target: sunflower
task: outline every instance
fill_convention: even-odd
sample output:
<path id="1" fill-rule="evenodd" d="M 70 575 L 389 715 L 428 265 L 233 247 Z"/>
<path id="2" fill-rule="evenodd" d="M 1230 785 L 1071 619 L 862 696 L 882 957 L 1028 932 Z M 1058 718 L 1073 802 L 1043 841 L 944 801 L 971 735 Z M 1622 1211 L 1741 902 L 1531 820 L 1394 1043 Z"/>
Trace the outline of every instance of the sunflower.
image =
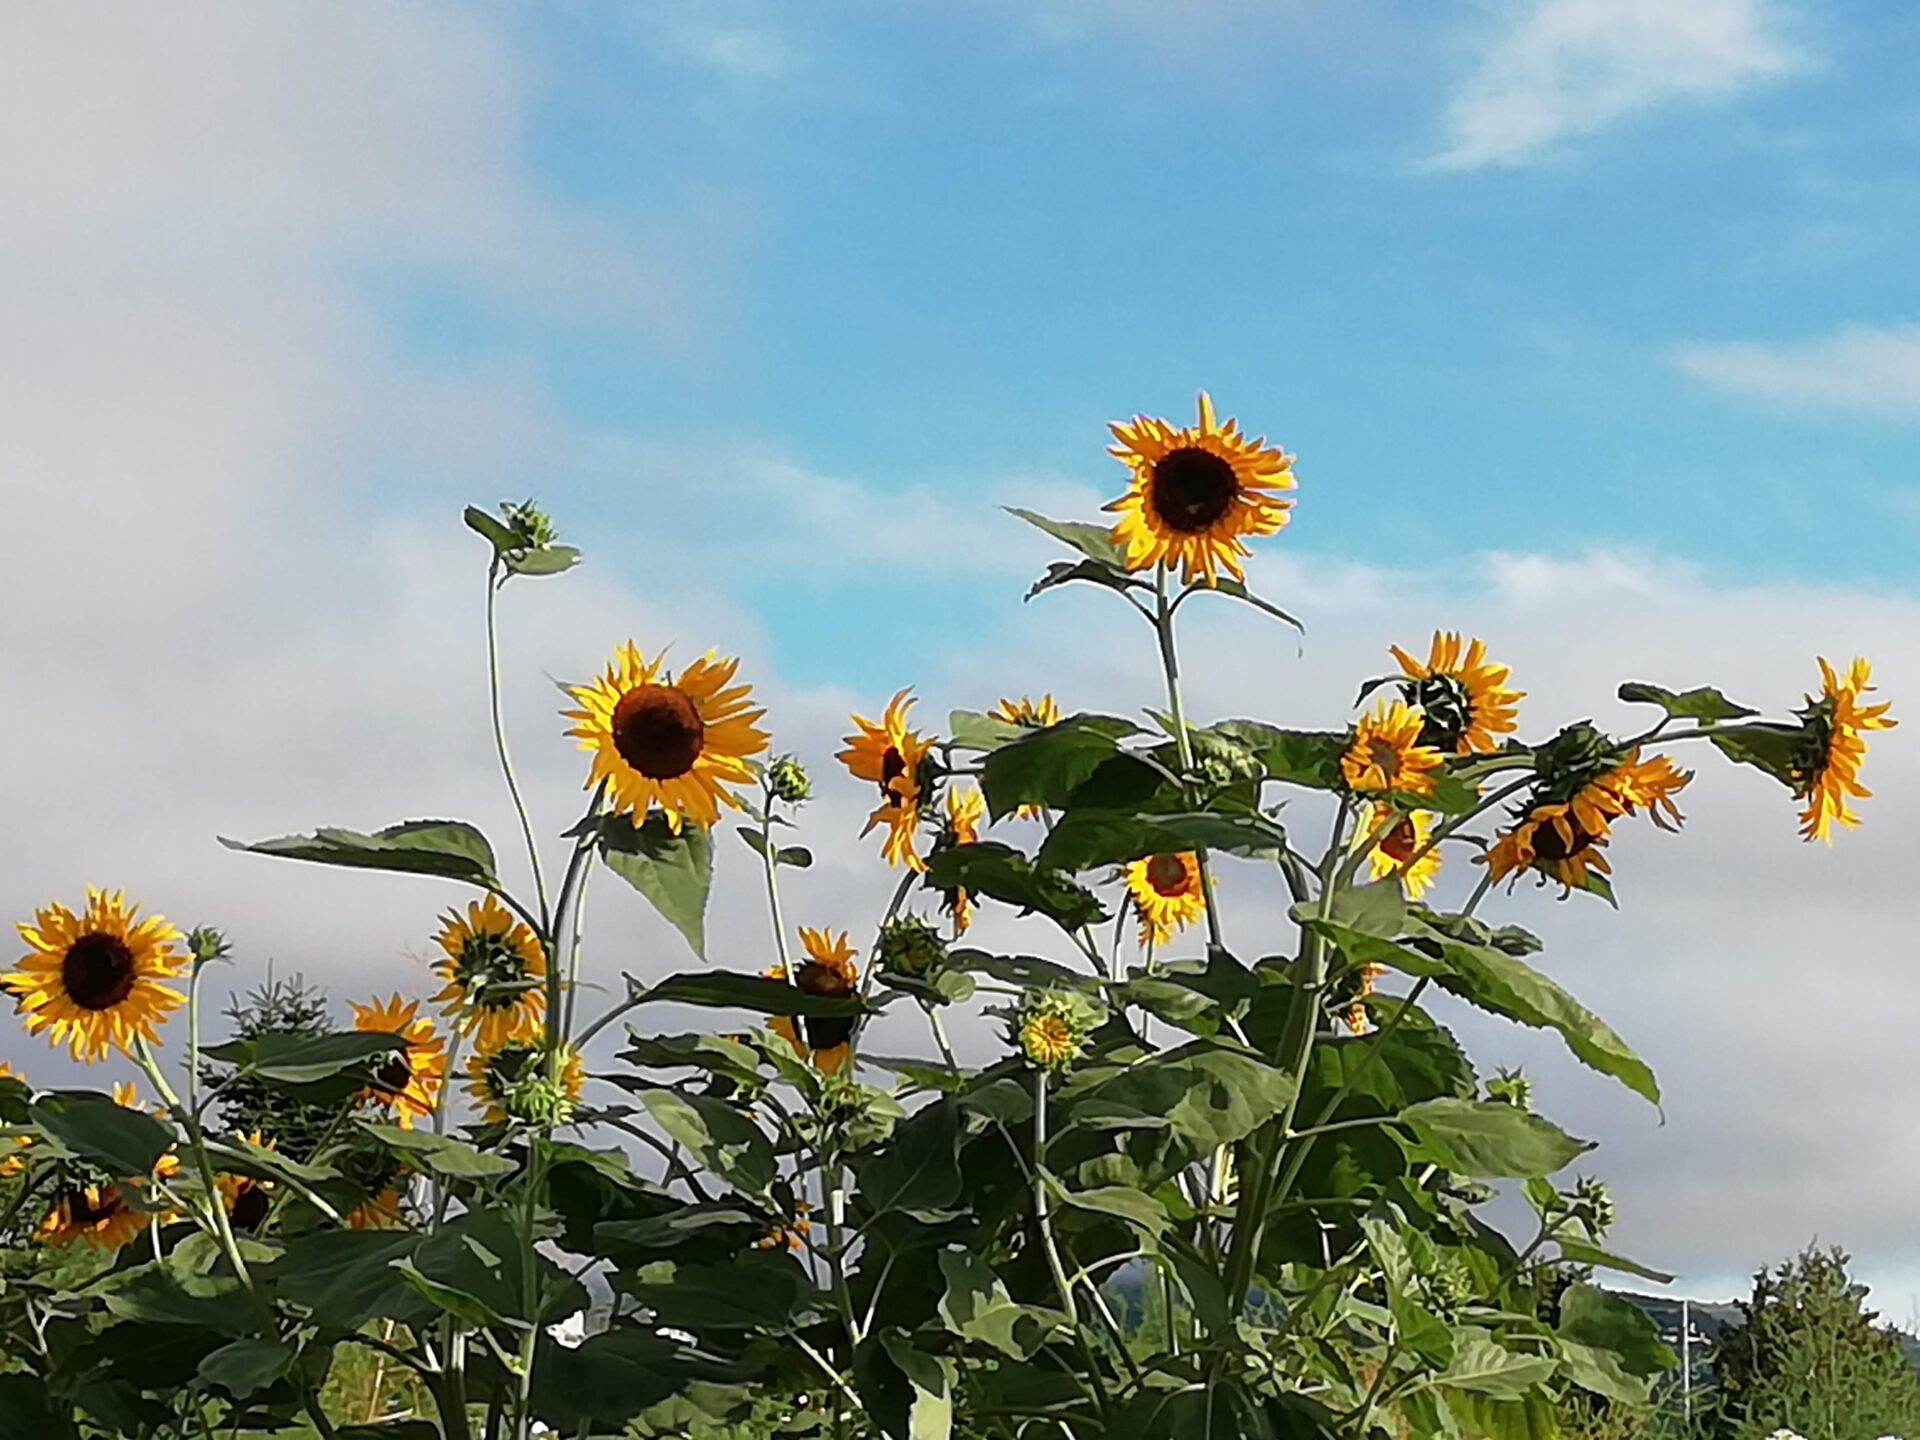
<path id="1" fill-rule="evenodd" d="M 1061 713 L 1053 696 L 1048 692 L 1036 700 L 1026 695 L 1017 699 L 1003 698 L 987 713 L 989 718 L 1025 728 L 1040 729 L 1059 723 Z"/>
<path id="2" fill-rule="evenodd" d="M 980 825 L 985 813 L 985 800 L 978 787 L 956 787 L 948 790 L 945 797 L 946 823 L 939 845 L 943 848 L 976 843 L 980 837 Z M 944 893 L 942 905 L 952 917 L 955 938 L 963 935 L 970 926 L 973 906 L 966 889 L 957 887 Z"/>
<path id="3" fill-rule="evenodd" d="M 431 1018 L 417 1016 L 419 1001 L 404 1001 L 397 992 L 386 1002 L 375 1000 L 366 1005 L 351 1004 L 357 1031 L 389 1034 L 404 1042 L 401 1050 L 386 1061 L 358 1098 L 372 1102 L 392 1111 L 400 1127 L 411 1128 L 415 1119 L 429 1117 L 437 1107 L 444 1082 L 446 1065 L 445 1041 L 437 1035 Z"/>
<path id="4" fill-rule="evenodd" d="M 799 968 L 793 983 L 805 994 L 840 998 L 852 997 L 858 984 L 859 970 L 846 932 L 834 933 L 802 927 L 798 931 L 808 958 Z M 836 1074 L 847 1062 L 856 1018 L 852 1016 L 801 1016 L 769 1016 L 768 1028 L 786 1040 L 803 1059 L 809 1059 L 822 1074 Z M 786 980 L 785 967 L 775 966 L 764 972 L 770 978 Z"/>
<path id="5" fill-rule="evenodd" d="M 257 1231 L 266 1218 L 272 1206 L 272 1183 L 254 1177 L 222 1172 L 215 1177 L 216 1187 L 234 1228 L 246 1232 Z M 243 1138 L 247 1145 L 271 1151 L 277 1149 L 277 1144 L 263 1141 L 261 1132 L 256 1129 Z"/>
<path id="6" fill-rule="evenodd" d="M 664 813 L 671 829 L 677 833 L 685 819 L 707 828 L 718 822 L 720 804 L 739 809 L 742 802 L 724 786 L 749 783 L 755 778 L 746 758 L 768 749 L 770 737 L 754 725 L 766 712 L 752 707 L 750 686 L 732 684 L 739 661 L 719 659 L 712 650 L 674 677 L 665 668 L 665 653 L 648 662 L 630 640 L 618 649 L 603 675 L 588 685 L 567 688 L 583 708 L 563 713 L 581 723 L 567 733 L 595 754 L 586 786 L 606 784 L 612 810 L 641 823 L 655 805 Z"/>
<path id="7" fill-rule="evenodd" d="M 20 923 L 16 928 L 31 949 L 14 971 L 0 976 L 0 986 L 12 992 L 32 1034 L 50 1032 L 51 1044 L 68 1044 L 75 1059 L 90 1063 L 104 1057 L 110 1046 L 129 1051 L 136 1038 L 157 1043 L 157 1025 L 184 1002 L 182 995 L 162 982 L 179 977 L 189 958 L 175 947 L 182 935 L 159 915 L 137 919 L 138 907 L 125 904 L 123 892 L 107 892 L 88 887 L 86 910 L 79 916 L 57 902 L 37 911 L 34 924 Z"/>
<path id="8" fill-rule="evenodd" d="M 510 1102 L 513 1090 L 532 1065 L 536 1074 L 545 1057 L 545 1048 L 526 1037 L 510 1037 L 496 1047 L 483 1047 L 467 1061 L 465 1090 L 480 1104 L 484 1124 L 505 1124 L 510 1118 Z M 583 1086 L 583 1064 L 577 1051 L 568 1049 L 562 1065 L 561 1087 L 568 1099 L 576 1104 L 580 1100 Z"/>
<path id="9" fill-rule="evenodd" d="M 151 1222 L 151 1216 L 130 1206 L 120 1185 L 111 1181 L 76 1185 L 60 1190 L 34 1232 L 36 1242 L 58 1249 L 80 1241 L 105 1251 L 116 1251 L 140 1235 Z"/>
<path id="10" fill-rule="evenodd" d="M 1802 838 L 1832 843 L 1831 830 L 1835 822 L 1850 829 L 1859 825 L 1859 817 L 1850 809 L 1849 798 L 1868 798 L 1872 792 L 1858 782 L 1858 773 L 1867 749 L 1865 732 L 1892 728 L 1898 723 L 1887 715 L 1889 704 L 1862 705 L 1861 697 L 1871 691 L 1869 662 L 1857 656 L 1842 678 L 1824 658 L 1819 659 L 1823 691 L 1818 699 L 1808 695 L 1808 709 L 1801 711 L 1804 736 L 1791 781 L 1795 797 L 1807 801 L 1800 817 Z"/>
<path id="11" fill-rule="evenodd" d="M 879 785 L 882 803 L 869 816 L 863 835 L 882 822 L 889 828 L 883 852 L 890 865 L 903 865 L 915 871 L 924 871 L 926 865 L 913 847 L 924 793 L 922 769 L 931 752 L 933 743 L 907 727 L 907 711 L 914 703 L 909 690 L 903 689 L 891 699 L 879 723 L 857 714 L 850 717 L 860 732 L 845 738 L 846 749 L 837 756 L 855 777 Z"/>
<path id="12" fill-rule="evenodd" d="M 1464 642 L 1460 633 L 1434 631 L 1426 662 L 1418 661 L 1396 645 L 1389 648 L 1407 678 L 1401 688 L 1406 699 L 1419 707 L 1425 719 L 1419 743 L 1453 754 L 1488 753 L 1499 747 L 1495 737 L 1517 729 L 1517 705 L 1525 694 L 1506 686 L 1511 667 L 1487 661 L 1484 642 L 1476 638 Z"/>
<path id="13" fill-rule="evenodd" d="M 548 972 L 543 948 L 530 929 L 511 914 L 492 893 L 479 902 L 470 902 L 464 915 L 450 909 L 436 940 L 443 954 L 433 967 L 448 983 L 431 1001 L 443 1005 L 443 1012 L 455 1016 L 454 1027 L 461 1033 L 474 1033 L 480 1050 L 495 1050 L 508 1039 L 535 1035 L 546 1005 L 542 984 Z"/>
<path id="14" fill-rule="evenodd" d="M 783 1249 L 797 1252 L 807 1244 L 811 1229 L 810 1206 L 804 1201 L 796 1201 L 793 1207 L 793 1216 L 788 1220 L 776 1224 L 752 1242 L 752 1248 L 763 1250 Z"/>
<path id="15" fill-rule="evenodd" d="M 1399 818 L 1374 844 L 1367 857 L 1370 877 L 1378 881 L 1393 875 L 1398 878 L 1406 898 L 1418 901 L 1431 886 L 1442 862 L 1439 846 L 1431 845 L 1434 817 L 1430 812 L 1416 811 Z M 1370 802 L 1362 806 L 1355 832 L 1355 844 L 1363 844 L 1388 817 L 1382 808 Z"/>
<path id="16" fill-rule="evenodd" d="M 350 1229 L 361 1230 L 394 1229 L 402 1226 L 402 1194 L 399 1189 L 389 1187 L 371 1196 L 344 1216 L 343 1221 Z"/>
<path id="17" fill-rule="evenodd" d="M 1430 772 L 1444 765 L 1443 753 L 1422 741 L 1425 719 L 1421 710 L 1401 700 L 1382 700 L 1358 721 L 1353 739 L 1340 762 L 1343 777 L 1351 790 L 1362 793 L 1397 792 L 1410 795 L 1428 795 L 1433 790 Z"/>
<path id="18" fill-rule="evenodd" d="M 1178 931 L 1199 920 L 1205 913 L 1205 901 L 1197 854 L 1190 852 L 1156 855 L 1130 862 L 1124 871 L 1128 894 L 1140 919 L 1140 942 L 1143 948 L 1164 945 Z"/>
<path id="19" fill-rule="evenodd" d="M 1021 1027 L 1019 1039 L 1022 1052 L 1033 1065 L 1042 1069 L 1057 1069 L 1073 1059 L 1077 1053 L 1078 1045 L 1071 1026 L 1063 1016 L 1051 1013 L 1036 1013 L 1026 1018 Z"/>
<path id="20" fill-rule="evenodd" d="M 1576 817 L 1572 803 L 1556 802 L 1532 805 L 1512 828 L 1500 834 L 1482 859 L 1489 867 L 1490 879 L 1496 882 L 1529 867 L 1571 889 L 1588 887 L 1591 876 L 1610 874 L 1610 867 L 1600 851 L 1607 843 L 1611 831 L 1603 817 L 1597 824 L 1584 823 Z M 1589 821 L 1598 812 L 1588 811 Z"/>
<path id="21" fill-rule="evenodd" d="M 1159 564 L 1182 566 L 1184 584 L 1203 574 L 1210 587 L 1223 569 L 1236 581 L 1245 578 L 1241 558 L 1249 554 L 1244 538 L 1274 534 L 1287 523 L 1292 502 L 1273 493 L 1293 489 L 1292 458 L 1263 439 L 1246 439 L 1233 420 L 1217 424 L 1208 394 L 1198 395 L 1198 424 L 1186 428 L 1144 416 L 1109 426 L 1119 443 L 1109 451 L 1128 466 L 1133 475 L 1127 493 L 1104 508 L 1121 516 L 1110 534 L 1125 550 L 1125 567 L 1133 572 Z"/>
<path id="22" fill-rule="evenodd" d="M 1571 802 L 1575 819 L 1590 829 L 1605 825 L 1612 816 L 1635 814 L 1644 809 L 1659 829 L 1676 830 L 1684 818 L 1672 797 L 1692 781 L 1693 772 L 1679 770 L 1667 756 L 1655 756 L 1643 761 L 1635 747 L 1617 763 L 1576 792 Z"/>
<path id="23" fill-rule="evenodd" d="M 1363 964 L 1359 967 L 1355 997 L 1345 1010 L 1342 1019 L 1349 1032 L 1356 1035 L 1366 1033 L 1368 1021 L 1368 1009 L 1365 1001 L 1375 993 L 1377 980 L 1386 973 L 1386 967 L 1375 964 Z"/>

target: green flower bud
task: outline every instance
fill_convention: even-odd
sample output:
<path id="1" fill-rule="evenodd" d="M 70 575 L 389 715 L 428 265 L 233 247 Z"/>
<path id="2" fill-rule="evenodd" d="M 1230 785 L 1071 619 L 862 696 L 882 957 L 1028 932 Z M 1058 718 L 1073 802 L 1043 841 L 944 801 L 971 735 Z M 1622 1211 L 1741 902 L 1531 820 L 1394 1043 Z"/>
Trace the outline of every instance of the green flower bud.
<path id="1" fill-rule="evenodd" d="M 875 954 L 878 966 L 883 971 L 913 977 L 925 976 L 946 961 L 946 945 L 935 927 L 919 917 L 907 914 L 888 922 L 881 932 Z"/>
<path id="2" fill-rule="evenodd" d="M 232 948 L 221 931 L 212 927 L 197 927 L 186 936 L 186 943 L 194 964 L 198 965 L 229 958 Z"/>
<path id="3" fill-rule="evenodd" d="M 1569 1196 L 1569 1214 L 1585 1226 L 1591 1236 L 1597 1239 L 1607 1233 L 1615 1219 L 1615 1206 L 1603 1181 L 1589 1177 L 1580 1177 Z"/>
<path id="4" fill-rule="evenodd" d="M 520 503 L 502 502 L 499 508 L 508 527 L 513 533 L 519 548 L 529 550 L 542 548 L 555 542 L 557 532 L 550 517 L 533 502 L 532 498 Z"/>
<path id="5" fill-rule="evenodd" d="M 811 782 L 805 770 L 797 758 L 791 755 L 785 755 L 776 759 L 767 770 L 767 781 L 770 792 L 775 798 L 790 804 L 798 804 L 807 800 L 811 793 Z"/>
<path id="6" fill-rule="evenodd" d="M 573 1119 L 575 1102 L 565 1085 L 550 1078 L 543 1065 L 528 1065 L 507 1092 L 505 1109 L 510 1117 L 533 1128 L 544 1129 L 565 1125 Z"/>
<path id="7" fill-rule="evenodd" d="M 1009 1038 L 1030 1065 L 1054 1073 L 1063 1072 L 1082 1056 L 1091 1031 L 1105 1018 L 1104 1009 L 1096 1002 L 1074 992 L 1029 990 L 1024 993 L 1019 1008 L 1013 1013 Z"/>
<path id="8" fill-rule="evenodd" d="M 1496 1077 L 1486 1082 L 1487 1097 L 1490 1101 L 1507 1104 L 1524 1111 L 1531 1112 L 1531 1080 L 1519 1071 L 1502 1068 Z"/>

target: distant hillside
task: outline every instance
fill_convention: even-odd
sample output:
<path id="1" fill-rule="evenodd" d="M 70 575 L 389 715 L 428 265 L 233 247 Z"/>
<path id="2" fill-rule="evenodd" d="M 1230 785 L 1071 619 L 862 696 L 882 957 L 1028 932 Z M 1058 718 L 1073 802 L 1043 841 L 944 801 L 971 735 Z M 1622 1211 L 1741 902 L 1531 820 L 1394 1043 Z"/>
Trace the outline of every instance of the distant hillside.
<path id="1" fill-rule="evenodd" d="M 1686 1312 L 1693 1328 L 1693 1379 L 1697 1385 L 1711 1379 L 1708 1349 L 1718 1338 L 1723 1328 L 1741 1319 L 1741 1313 L 1736 1303 L 1691 1301 Z M 1647 1313 L 1655 1322 L 1663 1339 L 1679 1354 L 1681 1350 L 1682 1301 L 1675 1298 L 1648 1296 L 1626 1291 L 1614 1291 Z M 1920 1369 L 1920 1338 L 1894 1327 L 1911 1364 Z"/>

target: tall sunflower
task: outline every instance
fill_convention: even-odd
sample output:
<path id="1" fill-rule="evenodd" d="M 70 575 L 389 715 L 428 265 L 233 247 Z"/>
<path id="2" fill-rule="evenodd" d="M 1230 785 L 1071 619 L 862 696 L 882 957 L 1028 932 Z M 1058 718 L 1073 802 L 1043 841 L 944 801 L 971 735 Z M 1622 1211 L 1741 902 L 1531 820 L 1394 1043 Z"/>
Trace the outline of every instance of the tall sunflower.
<path id="1" fill-rule="evenodd" d="M 1164 946 L 1175 934 L 1205 916 L 1205 900 L 1197 854 L 1190 853 L 1164 854 L 1131 861 L 1124 869 L 1127 892 L 1140 919 L 1140 943 L 1143 948 Z"/>
<path id="2" fill-rule="evenodd" d="M 947 791 L 945 798 L 945 826 L 938 846 L 942 848 L 977 843 L 980 837 L 981 822 L 986 814 L 984 797 L 978 788 L 954 786 Z M 971 899 L 964 888 L 957 887 L 943 893 L 942 906 L 952 917 L 955 937 L 963 935 L 970 926 L 973 908 Z"/>
<path id="3" fill-rule="evenodd" d="M 1292 503 L 1277 494 L 1295 488 L 1291 458 L 1278 448 L 1240 434 L 1235 420 L 1217 423 L 1208 394 L 1198 395 L 1198 424 L 1184 427 L 1144 416 L 1109 426 L 1118 442 L 1109 452 L 1129 467 L 1132 479 L 1127 492 L 1104 508 L 1121 516 L 1111 531 L 1113 540 L 1125 549 L 1125 567 L 1132 572 L 1162 564 L 1181 567 L 1185 584 L 1202 575 L 1212 587 L 1223 570 L 1236 581 L 1245 578 L 1241 560 L 1250 553 L 1244 539 L 1274 534 L 1286 525 Z"/>
<path id="4" fill-rule="evenodd" d="M 846 931 L 839 934 L 800 926 L 799 933 L 808 958 L 793 976 L 795 985 L 805 994 L 842 998 L 854 996 L 860 975 Z M 801 1058 L 809 1060 L 822 1074 L 835 1074 L 846 1065 L 856 1019 L 852 1016 L 771 1016 L 767 1027 L 787 1041 Z M 776 966 L 765 972 L 769 978 L 787 979 L 784 967 Z"/>
<path id="5" fill-rule="evenodd" d="M 1373 845 L 1367 857 L 1370 878 L 1376 880 L 1397 877 L 1408 900 L 1419 900 L 1432 885 L 1442 863 L 1440 847 L 1430 846 L 1435 818 L 1430 812 L 1416 811 L 1399 818 Z M 1363 844 L 1388 817 L 1383 808 L 1370 802 L 1362 805 L 1355 829 L 1355 845 Z"/>
<path id="6" fill-rule="evenodd" d="M 1484 642 L 1477 638 L 1465 641 L 1459 633 L 1434 631 L 1426 661 L 1419 661 L 1396 645 L 1389 648 L 1406 678 L 1401 687 L 1405 698 L 1419 707 L 1425 719 L 1419 743 L 1453 754 L 1488 753 L 1498 749 L 1497 737 L 1517 729 L 1517 705 L 1525 694 L 1506 686 L 1511 667 L 1488 661 Z"/>
<path id="7" fill-rule="evenodd" d="M 490 893 L 479 902 L 470 902 L 464 915 L 453 909 L 446 913 L 436 941 L 443 954 L 433 966 L 447 984 L 430 1002 L 443 1005 L 443 1013 L 455 1016 L 453 1027 L 462 1034 L 472 1033 L 480 1050 L 496 1049 L 509 1038 L 533 1036 L 538 1030 L 545 1006 L 546 959 L 542 945 L 530 930 Z"/>
<path id="8" fill-rule="evenodd" d="M 921 772 L 934 744 L 907 726 L 907 711 L 914 702 L 909 689 L 902 689 L 891 699 L 879 723 L 857 714 L 849 716 L 859 731 L 845 738 L 846 749 L 837 756 L 855 777 L 879 785 L 882 803 L 870 814 L 863 835 L 882 823 L 888 827 L 883 852 L 890 865 L 902 865 L 915 871 L 924 871 L 926 865 L 914 846 L 925 789 Z"/>
<path id="9" fill-rule="evenodd" d="M 505 1124 L 509 1118 L 509 1102 L 515 1086 L 528 1073 L 537 1073 L 545 1058 L 545 1048 L 528 1037 L 511 1036 L 496 1046 L 483 1046 L 467 1061 L 465 1090 L 480 1104 L 484 1124 Z M 583 1063 L 577 1051 L 568 1049 L 564 1057 L 561 1073 L 561 1087 L 569 1100 L 578 1103 L 583 1089 Z"/>
<path id="10" fill-rule="evenodd" d="M 437 1034 L 431 1018 L 418 1016 L 419 1002 L 405 1000 L 397 992 L 387 1001 L 374 1000 L 365 1006 L 350 1002 L 358 1032 L 391 1034 L 403 1042 L 403 1049 L 382 1065 L 371 1084 L 358 1097 L 390 1110 L 401 1128 L 412 1128 L 416 1119 L 430 1117 L 437 1107 L 444 1084 L 447 1060 L 445 1040 Z"/>
<path id="11" fill-rule="evenodd" d="M 180 993 L 162 982 L 179 977 L 189 959 L 176 945 L 182 935 L 159 915 L 138 919 L 138 906 L 128 906 L 121 891 L 108 892 L 88 887 L 86 908 L 79 916 L 57 901 L 36 911 L 34 923 L 19 922 L 17 929 L 30 948 L 13 971 L 0 976 L 0 986 L 12 993 L 31 1034 L 49 1032 L 52 1045 L 68 1044 L 75 1059 L 90 1063 L 104 1057 L 110 1047 L 129 1051 L 137 1038 L 157 1043 L 157 1026 L 185 1001 Z"/>
<path id="12" fill-rule="evenodd" d="M 676 833 L 686 819 L 707 828 L 718 822 L 720 805 L 738 809 L 741 803 L 725 786 L 750 783 L 754 777 L 747 758 L 769 748 L 769 736 L 755 725 L 765 712 L 752 706 L 750 686 L 733 684 L 739 663 L 708 652 L 675 677 L 665 669 L 665 652 L 648 662 L 630 640 L 618 649 L 601 678 L 568 690 L 583 708 L 563 713 L 581 723 L 567 732 L 594 755 L 586 787 L 606 783 L 611 810 L 640 823 L 656 805 Z"/>
<path id="13" fill-rule="evenodd" d="M 1356 793 L 1426 795 L 1432 792 L 1432 771 L 1444 765 L 1443 753 L 1422 741 L 1425 718 L 1422 711 L 1401 700 L 1382 700 L 1358 721 L 1354 737 L 1340 761 L 1343 778 L 1350 789 Z"/>
<path id="14" fill-rule="evenodd" d="M 1807 802 L 1800 815 L 1802 838 L 1832 844 L 1832 825 L 1855 828 L 1861 822 L 1849 805 L 1850 798 L 1868 798 L 1872 794 L 1857 778 L 1867 750 L 1866 732 L 1893 728 L 1898 722 L 1888 716 L 1889 703 L 1863 704 L 1861 697 L 1872 691 L 1869 662 L 1857 656 L 1842 677 L 1823 657 L 1818 660 L 1822 678 L 1821 696 L 1807 696 L 1808 706 L 1800 714 L 1803 731 L 1800 753 L 1796 757 L 1792 782 L 1794 796 Z"/>

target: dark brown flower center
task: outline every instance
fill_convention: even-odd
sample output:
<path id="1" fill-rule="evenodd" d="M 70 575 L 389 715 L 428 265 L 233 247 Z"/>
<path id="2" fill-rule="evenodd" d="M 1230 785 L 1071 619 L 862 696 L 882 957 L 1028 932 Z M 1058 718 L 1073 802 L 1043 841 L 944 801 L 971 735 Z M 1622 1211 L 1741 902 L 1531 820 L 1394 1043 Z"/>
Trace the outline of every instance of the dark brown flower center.
<path id="1" fill-rule="evenodd" d="M 1189 880 L 1185 863 L 1176 855 L 1156 855 L 1147 862 L 1146 877 L 1152 888 L 1159 894 L 1166 897 L 1178 897 L 1185 894 L 1189 887 Z"/>
<path id="2" fill-rule="evenodd" d="M 844 972 L 834 967 L 810 960 L 801 965 L 795 977 L 796 986 L 804 993 L 821 997 L 843 998 L 853 995 L 853 986 Z M 855 1016 L 814 1016 L 803 1018 L 802 1023 L 808 1045 L 815 1050 L 828 1050 L 848 1042 L 854 1029 Z"/>
<path id="3" fill-rule="evenodd" d="M 1417 833 L 1412 817 L 1410 816 L 1401 820 L 1378 844 L 1377 848 L 1396 863 L 1404 866 L 1417 849 Z"/>
<path id="4" fill-rule="evenodd" d="M 405 1090 L 412 1077 L 412 1070 L 406 1051 L 402 1051 L 385 1061 L 375 1075 L 375 1083 L 378 1088 L 388 1093 L 396 1095 Z"/>
<path id="5" fill-rule="evenodd" d="M 1539 858 L 1549 862 L 1561 861 L 1577 855 L 1591 847 L 1595 838 L 1576 823 L 1568 820 L 1572 835 L 1571 841 L 1564 837 L 1555 821 L 1548 821 L 1535 828 L 1532 847 Z"/>
<path id="6" fill-rule="evenodd" d="M 235 1228 L 245 1231 L 254 1231 L 264 1221 L 270 1207 L 270 1197 L 261 1185 L 249 1182 L 242 1187 L 236 1197 L 230 1218 Z"/>
<path id="7" fill-rule="evenodd" d="M 79 1006 L 90 1011 L 106 1010 L 125 1000 L 134 988 L 136 969 L 132 951 L 120 937 L 103 933 L 89 933 L 78 938 L 69 946 L 62 964 L 62 985 L 67 995 Z"/>
<path id="8" fill-rule="evenodd" d="M 1231 463 L 1208 450 L 1186 446 L 1168 453 L 1154 464 L 1151 485 L 1151 504 L 1157 516 L 1169 527 L 1186 535 L 1204 532 L 1227 513 L 1240 490 Z"/>
<path id="9" fill-rule="evenodd" d="M 651 780 L 674 779 L 689 772 L 702 751 L 705 725 L 691 699 L 675 686 L 641 685 L 625 693 L 615 707 L 610 724 L 615 749 L 629 765 Z"/>
<path id="10" fill-rule="evenodd" d="M 882 773 L 879 785 L 883 798 L 886 802 L 897 806 L 904 803 L 902 796 L 892 788 L 892 782 L 906 773 L 907 768 L 905 760 L 898 750 L 890 747 L 885 753 L 882 762 Z"/>
<path id="11" fill-rule="evenodd" d="M 109 1185 L 91 1189 L 83 1189 L 72 1192 L 69 1198 L 69 1212 L 74 1222 L 82 1224 L 92 1224 L 110 1219 L 126 1209 L 119 1188 Z"/>

